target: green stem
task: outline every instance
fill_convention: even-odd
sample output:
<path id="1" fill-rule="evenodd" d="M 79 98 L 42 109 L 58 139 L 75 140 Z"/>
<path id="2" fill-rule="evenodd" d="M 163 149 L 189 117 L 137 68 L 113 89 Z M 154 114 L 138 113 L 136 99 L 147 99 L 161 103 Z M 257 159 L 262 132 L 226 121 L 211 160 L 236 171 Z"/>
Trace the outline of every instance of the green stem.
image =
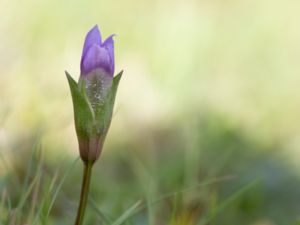
<path id="1" fill-rule="evenodd" d="M 75 220 L 75 225 L 82 225 L 83 223 L 84 216 L 88 198 L 89 189 L 91 177 L 92 168 L 93 164 L 92 162 L 86 162 L 88 163 L 84 163 L 84 168 L 82 184 L 81 191 L 80 201 L 77 213 L 76 222 Z"/>

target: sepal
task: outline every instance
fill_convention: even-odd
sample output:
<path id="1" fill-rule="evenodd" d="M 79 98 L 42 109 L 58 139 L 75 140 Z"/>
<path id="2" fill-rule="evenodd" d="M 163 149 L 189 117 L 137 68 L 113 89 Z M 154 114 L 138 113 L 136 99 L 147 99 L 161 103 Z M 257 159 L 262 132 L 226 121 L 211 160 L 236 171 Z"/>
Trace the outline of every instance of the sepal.
<path id="1" fill-rule="evenodd" d="M 90 137 L 93 131 L 93 128 L 94 114 L 86 97 L 81 91 L 79 86 L 75 80 L 69 75 L 67 71 L 65 71 L 68 81 L 72 97 L 74 113 L 75 126 L 78 138 L 80 139 L 84 139 Z"/>
<path id="2" fill-rule="evenodd" d="M 119 83 L 120 80 L 122 76 L 123 71 L 122 71 L 113 78 L 113 80 L 112 85 L 105 102 L 103 105 L 99 105 L 99 107 L 96 112 L 95 117 L 97 132 L 104 133 L 106 134 L 109 128 L 111 122 L 113 111 L 115 99 Z"/>

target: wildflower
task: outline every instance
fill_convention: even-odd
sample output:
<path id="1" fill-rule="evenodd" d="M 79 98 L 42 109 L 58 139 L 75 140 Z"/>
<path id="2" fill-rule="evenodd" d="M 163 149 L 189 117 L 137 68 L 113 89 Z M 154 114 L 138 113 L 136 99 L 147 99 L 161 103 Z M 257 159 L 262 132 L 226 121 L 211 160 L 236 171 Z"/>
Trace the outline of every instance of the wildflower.
<path id="1" fill-rule="evenodd" d="M 106 135 L 108 131 L 111 121 L 115 98 L 119 82 L 122 75 L 122 71 L 114 77 L 115 62 L 114 61 L 114 46 L 113 35 L 109 36 L 103 43 L 98 26 L 94 26 L 88 33 L 86 36 L 81 59 L 80 67 L 81 71 L 78 83 L 74 81 L 72 77 L 66 72 L 72 96 L 74 111 L 75 126 L 78 139 L 80 154 L 81 157 L 84 162 L 90 162 L 94 163 L 99 157 L 102 150 Z"/>

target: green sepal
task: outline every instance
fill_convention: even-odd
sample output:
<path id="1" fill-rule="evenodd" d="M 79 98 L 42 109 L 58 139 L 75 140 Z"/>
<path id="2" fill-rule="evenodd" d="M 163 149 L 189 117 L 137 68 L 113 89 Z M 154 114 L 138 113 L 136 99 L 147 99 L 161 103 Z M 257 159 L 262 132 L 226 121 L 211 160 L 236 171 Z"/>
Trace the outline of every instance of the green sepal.
<path id="1" fill-rule="evenodd" d="M 99 106 L 95 115 L 96 126 L 97 128 L 97 133 L 104 134 L 106 134 L 109 128 L 111 122 L 113 111 L 115 99 L 120 79 L 121 79 L 123 71 L 120 71 L 113 79 L 112 86 L 104 104 Z"/>
<path id="2" fill-rule="evenodd" d="M 86 139 L 90 137 L 93 132 L 93 130 L 94 114 L 86 97 L 81 91 L 79 86 L 75 80 L 69 75 L 67 71 L 65 71 L 68 81 L 72 97 L 74 112 L 75 126 L 78 138 L 81 139 Z"/>

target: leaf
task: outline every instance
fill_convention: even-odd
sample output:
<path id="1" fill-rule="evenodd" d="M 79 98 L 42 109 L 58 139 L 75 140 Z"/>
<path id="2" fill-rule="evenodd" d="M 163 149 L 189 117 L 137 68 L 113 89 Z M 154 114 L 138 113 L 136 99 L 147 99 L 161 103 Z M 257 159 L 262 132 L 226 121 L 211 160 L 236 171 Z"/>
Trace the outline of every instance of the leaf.
<path id="1" fill-rule="evenodd" d="M 112 225 L 120 225 L 124 223 L 134 212 L 141 203 L 141 201 L 139 201 L 137 202 L 123 213 Z"/>
<path id="2" fill-rule="evenodd" d="M 97 206 L 96 202 L 91 198 L 90 197 L 88 201 L 92 208 L 100 218 L 104 224 L 110 224 L 108 225 L 112 224 L 112 220 L 100 210 Z"/>
<path id="3" fill-rule="evenodd" d="M 51 201 L 47 210 L 45 218 L 47 220 L 49 217 L 50 213 L 52 209 L 56 199 L 58 195 L 60 190 L 61 190 L 64 183 L 66 179 L 70 174 L 71 171 L 73 171 L 75 164 L 78 162 L 79 158 L 78 156 L 75 161 L 67 167 L 66 171 L 63 176 L 61 180 L 58 184 L 55 191 L 54 192 L 52 196 Z"/>
<path id="4" fill-rule="evenodd" d="M 66 75 L 68 80 L 70 89 L 72 96 L 74 112 L 75 125 L 78 138 L 88 138 L 90 135 L 92 131 L 94 118 L 94 114 L 92 109 L 91 109 L 87 99 L 84 96 L 80 91 L 78 85 L 68 73 L 66 70 Z"/>
<path id="5" fill-rule="evenodd" d="M 240 197 L 246 192 L 248 191 L 259 183 L 261 181 L 258 179 L 256 179 L 245 186 L 241 188 L 230 196 L 223 202 L 215 208 L 214 212 L 212 213 L 202 220 L 198 221 L 201 222 L 198 224 L 203 225 L 209 223 L 213 219 L 214 219 L 216 215 L 223 211 L 234 201 Z"/>

